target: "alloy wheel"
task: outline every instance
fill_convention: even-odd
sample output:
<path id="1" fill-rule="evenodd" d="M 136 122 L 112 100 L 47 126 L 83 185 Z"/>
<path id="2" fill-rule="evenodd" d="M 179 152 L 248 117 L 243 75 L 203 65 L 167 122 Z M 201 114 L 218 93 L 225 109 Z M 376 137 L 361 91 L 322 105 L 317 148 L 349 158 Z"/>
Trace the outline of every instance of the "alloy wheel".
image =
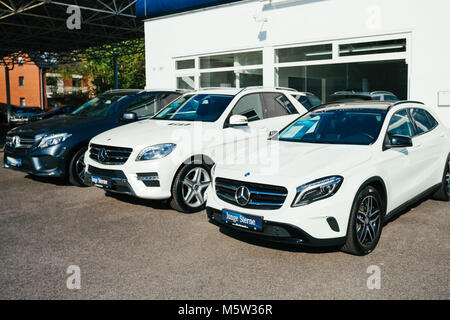
<path id="1" fill-rule="evenodd" d="M 381 213 L 380 206 L 377 200 L 374 196 L 370 195 L 364 198 L 361 202 L 358 209 L 357 216 L 356 231 L 358 240 L 362 246 L 369 246 L 376 238 L 380 227 L 381 219 L 380 220 Z"/>
<path id="2" fill-rule="evenodd" d="M 84 152 L 77 160 L 75 166 L 76 176 L 77 174 L 78 180 L 79 178 L 82 183 L 84 181 L 85 173 L 85 168 L 86 166 L 84 162 Z"/>
<path id="3" fill-rule="evenodd" d="M 182 182 L 182 193 L 183 199 L 186 205 L 192 208 L 196 208 L 201 206 L 205 203 L 205 199 L 204 195 L 206 190 L 210 183 L 210 178 L 209 174 L 205 168 L 199 167 L 195 167 L 188 172 L 184 178 Z"/>

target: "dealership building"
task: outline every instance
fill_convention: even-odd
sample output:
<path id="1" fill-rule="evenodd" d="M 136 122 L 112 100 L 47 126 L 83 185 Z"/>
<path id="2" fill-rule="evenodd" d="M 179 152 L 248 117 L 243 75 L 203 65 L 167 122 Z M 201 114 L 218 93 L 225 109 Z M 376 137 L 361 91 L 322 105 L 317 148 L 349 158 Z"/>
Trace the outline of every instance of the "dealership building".
<path id="1" fill-rule="evenodd" d="M 139 0 L 136 5 L 138 17 L 145 21 L 146 62 L 146 76 L 147 88 L 174 87 L 192 89 L 215 87 L 277 86 L 312 92 L 325 102 L 333 92 L 345 90 L 368 92 L 384 90 L 392 92 L 401 99 L 418 100 L 432 106 L 450 127 L 450 18 L 450 0 L 413 1 L 407 0 L 246 0 L 236 1 L 192 0 Z"/>

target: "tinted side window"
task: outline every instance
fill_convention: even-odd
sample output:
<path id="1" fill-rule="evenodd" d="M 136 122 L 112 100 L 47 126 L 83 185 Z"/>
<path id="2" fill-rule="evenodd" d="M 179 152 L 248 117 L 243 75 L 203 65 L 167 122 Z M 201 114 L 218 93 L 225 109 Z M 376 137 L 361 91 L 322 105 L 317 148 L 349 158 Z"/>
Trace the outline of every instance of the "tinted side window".
<path id="1" fill-rule="evenodd" d="M 306 97 L 307 96 L 299 96 L 298 101 L 308 110 L 309 110 L 313 107 L 311 103 Z"/>
<path id="2" fill-rule="evenodd" d="M 126 107 L 125 112 L 134 112 L 137 114 L 138 118 L 142 118 L 151 116 L 155 114 L 160 108 L 158 106 L 158 96 L 154 94 L 144 94 L 139 95 L 130 105 Z"/>
<path id="3" fill-rule="evenodd" d="M 298 113 L 297 112 L 294 107 L 291 103 L 283 94 L 277 93 L 263 93 L 262 95 L 264 103 L 263 116 L 264 120 L 265 119 L 287 115 L 294 113 Z"/>
<path id="4" fill-rule="evenodd" d="M 413 127 L 409 119 L 408 114 L 406 110 L 401 110 L 392 116 L 388 128 L 388 135 L 403 135 L 407 136 L 412 137 L 414 133 Z"/>
<path id="5" fill-rule="evenodd" d="M 168 93 L 166 94 L 162 94 L 160 97 L 160 104 L 159 108 L 161 109 L 173 101 L 178 97 L 181 95 L 177 93 Z"/>
<path id="6" fill-rule="evenodd" d="M 418 134 L 424 133 L 430 131 L 433 126 L 429 120 L 428 116 L 426 111 L 422 109 L 414 108 L 415 109 L 411 109 L 411 115 L 416 128 Z"/>
<path id="7" fill-rule="evenodd" d="M 263 119 L 263 109 L 260 94 L 250 94 L 242 97 L 233 109 L 231 115 L 241 115 L 246 116 L 249 122 Z"/>
<path id="8" fill-rule="evenodd" d="M 438 124 L 437 120 L 432 116 L 429 112 L 425 111 L 427 115 L 432 126 L 432 128 L 435 128 Z"/>

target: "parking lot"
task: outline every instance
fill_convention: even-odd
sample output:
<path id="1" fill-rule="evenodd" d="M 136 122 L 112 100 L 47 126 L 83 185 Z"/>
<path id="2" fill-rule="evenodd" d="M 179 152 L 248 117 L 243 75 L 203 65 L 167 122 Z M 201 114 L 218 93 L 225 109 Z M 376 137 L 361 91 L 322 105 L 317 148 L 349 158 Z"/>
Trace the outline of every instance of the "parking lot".
<path id="1" fill-rule="evenodd" d="M 306 249 L 261 243 L 218 229 L 206 221 L 205 212 L 188 215 L 173 211 L 164 203 L 145 201 L 123 196 L 108 196 L 100 189 L 71 187 L 60 180 L 35 178 L 25 174 L 1 168 L 0 173 L 0 271 L 0 299 L 108 299 L 113 298 L 184 299 L 438 299 L 450 299 L 449 274 L 450 232 L 450 206 L 442 202 L 427 200 L 417 204 L 386 225 L 377 249 L 370 255 L 363 257 L 351 256 L 330 248 L 320 249 Z M 66 288 L 67 267 L 75 264 L 81 269 L 81 290 L 70 290 Z M 381 271 L 381 288 L 371 290 L 367 288 L 368 266 L 377 265 Z"/>

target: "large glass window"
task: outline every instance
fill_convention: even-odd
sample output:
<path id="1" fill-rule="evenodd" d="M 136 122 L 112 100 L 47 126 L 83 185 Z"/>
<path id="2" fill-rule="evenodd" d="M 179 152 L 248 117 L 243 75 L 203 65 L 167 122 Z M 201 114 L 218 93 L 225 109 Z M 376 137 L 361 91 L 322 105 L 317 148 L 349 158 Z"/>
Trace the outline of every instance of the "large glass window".
<path id="1" fill-rule="evenodd" d="M 258 65 L 262 64 L 262 51 L 252 51 L 254 52 L 235 53 L 218 55 L 210 56 L 200 57 L 200 69 L 222 68 L 239 66 Z"/>
<path id="2" fill-rule="evenodd" d="M 397 39 L 391 40 L 358 43 L 343 44 L 339 46 L 339 55 L 343 56 L 368 55 L 369 54 L 394 53 L 392 52 L 402 52 L 406 51 L 406 39 Z"/>
<path id="3" fill-rule="evenodd" d="M 277 49 L 275 51 L 275 62 L 278 63 L 294 62 L 301 61 L 308 61 L 317 60 L 332 59 L 332 44 L 325 44 L 323 45 L 319 45 L 298 47 Z"/>
<path id="4" fill-rule="evenodd" d="M 193 59 L 189 59 L 185 60 L 182 60 L 176 61 L 176 69 L 178 70 L 187 69 L 191 69 L 195 68 L 195 60 Z"/>
<path id="5" fill-rule="evenodd" d="M 236 87 L 236 76 L 234 71 L 226 71 L 222 72 L 216 72 L 202 73 L 200 76 L 200 87 Z"/>
<path id="6" fill-rule="evenodd" d="M 382 61 L 347 63 L 307 66 L 287 67 L 281 67 L 276 69 L 277 86 L 293 88 L 305 92 L 310 92 L 314 94 L 325 103 L 331 101 L 333 93 L 340 91 L 348 91 L 363 92 L 367 93 L 380 90 L 389 91 L 396 95 L 401 100 L 407 99 L 408 67 L 404 60 L 395 60 L 391 61 Z"/>
<path id="7" fill-rule="evenodd" d="M 181 77 L 177 77 L 177 88 L 180 89 L 186 89 L 191 90 L 195 89 L 195 80 L 194 76 L 183 76 Z"/>

